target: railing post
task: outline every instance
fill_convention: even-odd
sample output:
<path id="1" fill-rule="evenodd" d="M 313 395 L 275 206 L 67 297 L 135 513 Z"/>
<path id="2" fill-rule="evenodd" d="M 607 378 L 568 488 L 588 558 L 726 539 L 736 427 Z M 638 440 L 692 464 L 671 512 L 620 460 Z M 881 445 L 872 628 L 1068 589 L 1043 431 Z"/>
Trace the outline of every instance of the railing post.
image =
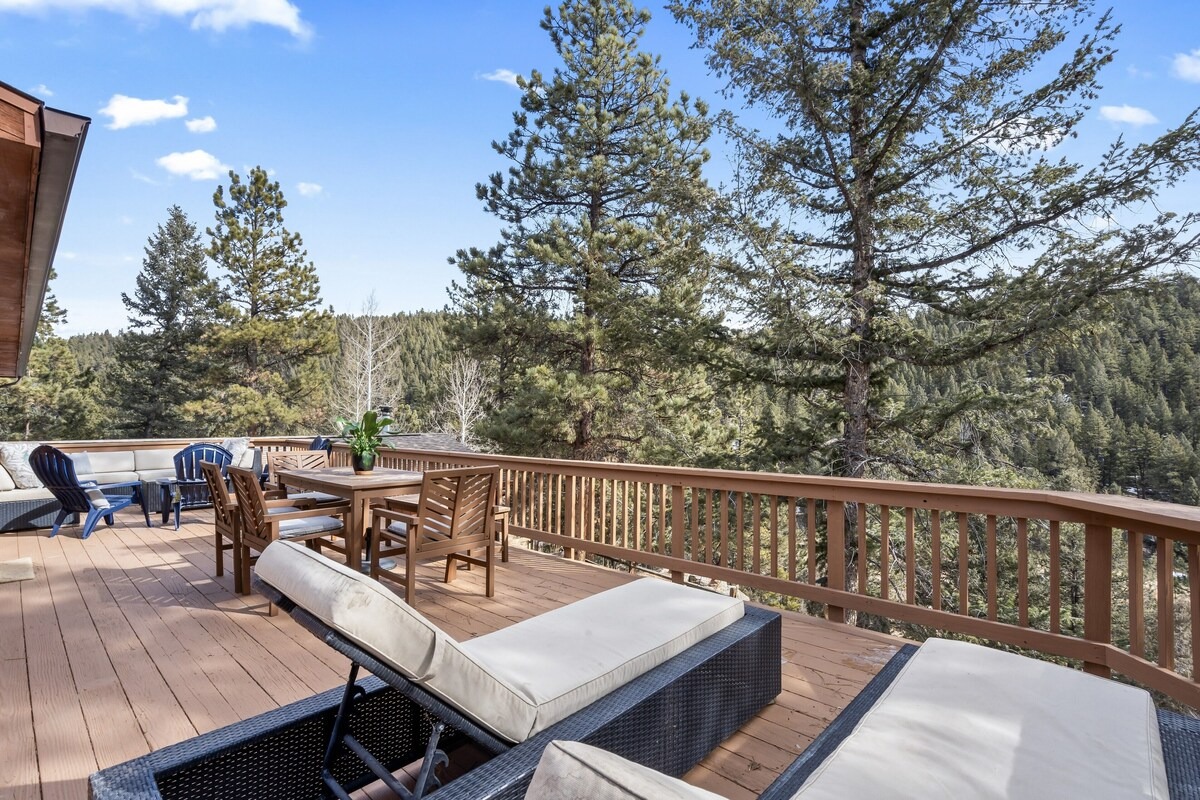
<path id="1" fill-rule="evenodd" d="M 827 501 L 827 534 L 826 573 L 828 588 L 844 590 L 846 586 L 845 537 L 845 523 L 844 504 L 838 501 Z M 826 605 L 826 618 L 832 622 L 844 623 L 846 619 L 845 609 L 838 606 Z"/>
<path id="2" fill-rule="evenodd" d="M 574 476 L 568 475 L 565 482 L 565 517 L 566 535 L 570 537 L 576 537 L 576 481 Z M 564 559 L 574 559 L 574 548 L 564 546 Z"/>
<path id="3" fill-rule="evenodd" d="M 1112 529 L 1106 526 L 1089 524 L 1085 528 L 1084 624 L 1085 639 L 1106 644 L 1111 643 L 1112 629 Z M 1085 662 L 1083 666 L 1085 672 L 1103 677 L 1112 677 L 1108 665 L 1101 663 Z"/>
<path id="4" fill-rule="evenodd" d="M 675 484 L 672 488 L 672 506 L 671 554 L 675 559 L 685 559 L 684 545 L 685 533 L 684 534 L 685 518 L 684 486 Z M 684 572 L 679 570 L 671 570 L 671 580 L 676 583 L 684 584 Z"/>

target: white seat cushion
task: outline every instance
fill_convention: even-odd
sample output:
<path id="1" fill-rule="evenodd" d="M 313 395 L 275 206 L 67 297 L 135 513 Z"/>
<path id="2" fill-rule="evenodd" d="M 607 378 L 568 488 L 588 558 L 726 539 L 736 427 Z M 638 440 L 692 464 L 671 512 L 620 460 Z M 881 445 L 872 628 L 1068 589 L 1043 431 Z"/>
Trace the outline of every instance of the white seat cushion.
<path id="1" fill-rule="evenodd" d="M 257 574 L 303 608 L 499 736 L 520 743 L 738 619 L 744 614 L 742 601 L 652 579 L 638 580 L 459 645 L 393 593 L 373 580 L 289 541 L 269 545 L 258 561 Z"/>
<path id="2" fill-rule="evenodd" d="M 544 750 L 525 796 L 526 800 L 726 800 L 721 796 L 701 789 L 601 749 L 578 742 L 554 740 Z"/>
<path id="3" fill-rule="evenodd" d="M 931 638 L 918 651 L 854 730 L 801 787 L 795 798 L 887 797 L 892 798 L 1168 798 L 1168 791 L 1154 704 L 1146 691 L 1064 667 L 982 646 Z"/>
<path id="4" fill-rule="evenodd" d="M 332 532 L 341 530 L 343 526 L 341 520 L 334 517 L 324 516 L 316 516 L 297 519 L 282 520 L 279 524 L 279 534 L 282 539 L 323 532 Z"/>
<path id="5" fill-rule="evenodd" d="M 150 471 L 169 470 L 174 474 L 174 458 L 176 451 L 169 449 L 140 449 L 132 451 L 134 458 L 134 472 L 143 473 Z"/>
<path id="6" fill-rule="evenodd" d="M 0 501 L 10 502 L 38 500 L 44 499 L 48 500 L 53 498 L 52 494 L 48 489 L 44 488 L 28 489 L 18 488 L 4 492 L 0 497 Z"/>

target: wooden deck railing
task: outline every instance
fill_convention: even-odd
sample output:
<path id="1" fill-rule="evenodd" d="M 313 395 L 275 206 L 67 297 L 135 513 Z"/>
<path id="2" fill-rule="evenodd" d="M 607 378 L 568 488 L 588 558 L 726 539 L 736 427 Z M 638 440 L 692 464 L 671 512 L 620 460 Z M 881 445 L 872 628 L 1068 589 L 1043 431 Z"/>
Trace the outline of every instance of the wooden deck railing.
<path id="1" fill-rule="evenodd" d="M 827 619 L 844 623 L 850 610 L 928 629 L 976 637 L 1080 662 L 1087 671 L 1105 676 L 1113 671 L 1200 710 L 1200 508 L 1103 495 L 556 460 L 384 448 L 379 465 L 417 470 L 459 465 L 500 464 L 503 500 L 511 507 L 511 533 L 562 548 L 567 558 L 592 554 L 669 571 L 677 582 L 689 574 L 823 606 Z M 184 439 L 58 443 L 69 450 L 184 446 Z M 253 445 L 269 450 L 306 447 L 309 438 L 261 437 Z M 349 463 L 349 451 L 338 443 L 334 463 Z"/>
<path id="2" fill-rule="evenodd" d="M 850 610 L 931 629 L 976 637 L 1081 662 L 1085 670 L 1102 676 L 1114 671 L 1191 707 L 1200 709 L 1200 639 L 1196 629 L 1200 621 L 1200 508 L 1103 495 L 522 458 L 492 455 L 384 449 L 379 465 L 413 470 L 493 462 L 501 465 L 503 500 L 512 507 L 511 533 L 560 547 L 568 557 L 589 553 L 666 570 L 680 582 L 686 573 L 822 605 L 828 619 L 844 623 Z M 348 462 L 348 452 L 339 444 L 334 459 Z M 1177 660 L 1176 633 L 1185 647 Z"/>

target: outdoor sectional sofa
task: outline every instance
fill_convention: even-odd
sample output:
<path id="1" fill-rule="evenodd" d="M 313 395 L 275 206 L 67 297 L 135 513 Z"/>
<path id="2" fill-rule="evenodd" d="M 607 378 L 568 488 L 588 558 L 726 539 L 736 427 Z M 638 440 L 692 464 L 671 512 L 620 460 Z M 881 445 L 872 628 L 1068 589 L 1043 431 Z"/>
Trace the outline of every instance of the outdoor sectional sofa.
<path id="1" fill-rule="evenodd" d="M 312 798 L 326 796 L 321 764 L 332 737 L 335 743 L 329 776 L 346 792 L 376 780 L 369 761 L 386 774 L 423 758 L 430 765 L 466 742 L 489 759 L 441 788 L 430 787 L 434 798 L 522 798 L 546 744 L 554 740 L 581 741 L 637 760 L 669 775 L 682 775 L 768 703 L 781 691 L 781 622 L 779 614 L 691 588 L 645 578 L 463 643 L 453 642 L 383 586 L 290 542 L 275 542 L 265 550 L 258 564 L 257 589 L 331 646 L 353 662 L 348 685 L 93 774 L 89 787 L 95 800 L 149 798 Z M 375 675 L 357 680 L 360 666 Z"/>
<path id="2" fill-rule="evenodd" d="M 172 458 L 181 446 L 154 448 L 74 452 L 69 454 L 73 461 L 80 481 L 95 481 L 101 484 L 139 482 L 144 513 L 148 515 L 161 510 L 156 480 L 176 476 Z M 46 488 L 18 488 L 13 476 L 4 466 L 0 464 L 0 532 L 51 527 L 61 507 L 57 501 Z M 257 449 L 247 447 L 235 465 L 258 469 L 261 457 Z M 117 494 L 130 494 L 133 488 L 116 489 Z"/>

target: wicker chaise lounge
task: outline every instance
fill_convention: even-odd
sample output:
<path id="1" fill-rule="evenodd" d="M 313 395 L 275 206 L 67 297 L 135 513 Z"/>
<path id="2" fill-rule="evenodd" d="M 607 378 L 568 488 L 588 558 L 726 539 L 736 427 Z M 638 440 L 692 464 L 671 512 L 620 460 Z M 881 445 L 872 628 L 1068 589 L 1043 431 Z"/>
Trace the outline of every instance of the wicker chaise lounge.
<path id="1" fill-rule="evenodd" d="M 432 765 L 461 742 L 470 742 L 491 759 L 436 791 L 438 798 L 522 798 L 545 745 L 556 739 L 584 741 L 673 775 L 682 775 L 780 692 L 780 616 L 700 591 L 653 580 L 640 580 L 464 643 L 455 643 L 381 585 L 299 546 L 284 541 L 270 545 L 259 560 L 256 583 L 262 593 L 354 663 L 347 686 L 94 774 L 90 783 L 94 798 L 302 798 L 351 791 L 418 759 Z M 321 766 L 329 742 L 333 758 L 324 781 Z M 360 666 L 374 675 L 356 681 Z M 344 727 L 337 718 L 345 700 Z M 622 663 L 605 665 L 614 654 Z"/>

